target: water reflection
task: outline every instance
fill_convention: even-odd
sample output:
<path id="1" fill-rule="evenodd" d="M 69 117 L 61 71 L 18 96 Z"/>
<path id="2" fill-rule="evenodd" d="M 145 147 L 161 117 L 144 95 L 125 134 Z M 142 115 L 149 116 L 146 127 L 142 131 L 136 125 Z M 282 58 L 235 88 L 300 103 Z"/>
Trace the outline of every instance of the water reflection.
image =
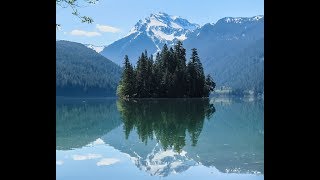
<path id="1" fill-rule="evenodd" d="M 168 99 L 155 100 L 149 99 L 129 101 L 110 99 L 101 101 L 91 100 L 69 100 L 57 101 L 56 111 L 57 123 L 56 136 L 57 162 L 57 176 L 61 177 L 66 174 L 81 179 L 80 175 L 84 177 L 91 177 L 91 179 L 107 178 L 110 174 L 117 179 L 132 177 L 121 174 L 123 167 L 129 168 L 128 172 L 135 172 L 136 177 L 142 177 L 149 179 L 153 176 L 174 177 L 178 174 L 184 175 L 197 169 L 207 168 L 209 173 L 204 176 L 212 180 L 211 172 L 225 176 L 230 173 L 230 177 L 237 177 L 233 174 L 249 175 L 249 179 L 255 175 L 264 174 L 264 108 L 263 101 L 222 100 L 216 99 Z M 106 166 L 110 169 L 100 169 Z"/>
<path id="2" fill-rule="evenodd" d="M 203 126 L 205 117 L 210 118 L 215 111 L 214 106 L 209 104 L 209 99 L 200 99 L 184 100 L 178 99 L 174 100 L 162 99 L 160 100 L 132 100 L 128 101 L 122 100 L 117 100 L 117 106 L 124 123 L 124 130 L 126 139 L 128 139 L 130 132 L 134 129 L 136 129 L 140 140 L 147 145 L 148 139 L 156 138 L 161 144 L 164 149 L 172 148 L 179 153 L 185 145 L 186 133 L 188 132 L 192 142 L 192 146 L 196 145 Z"/>
<path id="3" fill-rule="evenodd" d="M 98 138 L 102 136 L 118 126 L 122 123 L 118 112 L 115 105 L 116 101 L 115 99 L 100 101 L 102 100 L 92 100 L 70 99 L 65 100 L 57 99 L 56 110 L 56 150 L 68 150 L 82 147 L 94 141 Z"/>
<path id="4" fill-rule="evenodd" d="M 215 103 L 216 110 L 217 110 L 213 118 L 205 123 L 196 147 L 187 146 L 183 149 L 188 152 L 188 156 L 206 166 L 215 166 L 220 171 L 226 173 L 264 173 L 264 106 L 263 101 L 254 101 L 250 102 L 244 101 L 234 100 L 227 103 Z"/>

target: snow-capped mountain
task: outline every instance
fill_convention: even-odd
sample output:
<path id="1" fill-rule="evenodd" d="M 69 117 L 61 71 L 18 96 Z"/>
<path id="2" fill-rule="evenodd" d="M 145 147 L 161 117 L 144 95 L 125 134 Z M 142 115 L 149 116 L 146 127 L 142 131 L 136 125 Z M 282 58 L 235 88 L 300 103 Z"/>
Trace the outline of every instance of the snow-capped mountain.
<path id="1" fill-rule="evenodd" d="M 106 47 L 104 46 L 98 46 L 90 44 L 83 44 L 89 48 L 94 50 L 98 53 L 99 53 Z"/>
<path id="2" fill-rule="evenodd" d="M 151 15 L 143 20 L 139 20 L 125 37 L 104 48 L 100 53 L 101 54 L 121 66 L 123 65 L 124 57 L 127 54 L 131 63 L 136 66 L 137 58 L 147 49 L 148 55 L 156 53 L 162 48 L 165 43 L 169 46 L 173 45 L 176 41 L 181 40 L 186 51 L 187 60 L 190 56 L 193 47 L 198 50 L 199 56 L 204 67 L 205 73 L 209 73 L 214 79 L 218 88 L 224 86 L 239 90 L 253 90 L 259 93 L 264 92 L 264 16 L 260 15 L 249 17 L 226 17 L 221 19 L 214 23 L 210 22 L 200 27 L 200 26 L 180 17 L 169 15 L 165 13 L 156 13 Z"/>
<path id="3" fill-rule="evenodd" d="M 166 43 L 168 46 L 172 45 L 179 40 L 183 41 L 183 40 L 187 39 L 187 35 L 199 27 L 196 23 L 191 23 L 187 20 L 177 16 L 172 16 L 165 13 L 159 12 L 160 13 L 152 14 L 143 20 L 139 20 L 135 25 L 125 37 L 113 43 L 105 48 L 101 52 L 102 55 L 111 59 L 118 64 L 122 65 L 124 56 L 128 55 L 130 60 L 134 65 L 137 59 L 145 49 L 148 51 L 149 55 L 161 50 L 162 46 Z"/>
<path id="4" fill-rule="evenodd" d="M 191 23 L 188 21 L 179 17 L 175 16 L 169 16 L 168 14 L 159 12 L 161 13 L 153 14 L 152 14 L 147 18 L 143 20 L 141 20 L 132 28 L 127 36 L 134 34 L 138 35 L 144 32 L 146 32 L 149 37 L 157 44 L 162 42 L 163 43 L 170 43 L 175 39 L 179 40 L 183 40 L 182 41 L 186 39 L 186 34 L 194 30 L 199 27 L 199 25 Z"/>

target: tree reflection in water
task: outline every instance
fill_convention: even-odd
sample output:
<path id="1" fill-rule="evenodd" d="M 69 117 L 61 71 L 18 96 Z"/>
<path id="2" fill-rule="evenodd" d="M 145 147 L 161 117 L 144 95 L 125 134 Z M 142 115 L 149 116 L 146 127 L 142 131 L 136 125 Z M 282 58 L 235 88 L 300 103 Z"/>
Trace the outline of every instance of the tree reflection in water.
<path id="1" fill-rule="evenodd" d="M 129 136 L 132 129 L 136 129 L 140 140 L 146 144 L 148 143 L 148 139 L 156 138 L 161 144 L 164 149 L 173 148 L 176 152 L 181 152 L 182 148 L 186 145 L 186 137 L 187 131 L 191 139 L 192 146 L 196 145 L 200 134 L 202 130 L 205 118 L 209 120 L 215 111 L 215 107 L 209 103 L 209 99 L 169 99 L 158 99 L 154 100 L 146 99 L 124 100 L 119 99 L 117 102 L 117 107 L 121 115 L 124 125 L 124 129 L 126 140 Z"/>

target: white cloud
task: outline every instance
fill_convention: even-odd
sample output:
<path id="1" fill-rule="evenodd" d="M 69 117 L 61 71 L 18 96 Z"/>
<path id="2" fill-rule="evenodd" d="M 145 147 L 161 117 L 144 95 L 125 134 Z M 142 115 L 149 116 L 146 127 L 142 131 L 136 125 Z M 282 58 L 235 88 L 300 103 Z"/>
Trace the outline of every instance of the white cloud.
<path id="1" fill-rule="evenodd" d="M 110 26 L 106 25 L 101 25 L 97 24 L 96 27 L 99 31 L 103 32 L 107 32 L 116 33 L 120 31 L 120 29 Z"/>
<path id="2" fill-rule="evenodd" d="M 98 163 L 97 161 L 97 166 L 107 166 L 113 164 L 114 164 L 120 161 L 120 160 L 112 158 L 105 158 L 101 159 Z"/>
<path id="3" fill-rule="evenodd" d="M 73 160 L 84 160 L 95 159 L 100 158 L 103 156 L 100 154 L 89 154 L 85 155 L 73 155 Z"/>
<path id="4" fill-rule="evenodd" d="M 57 160 L 56 163 L 56 165 L 61 165 L 65 162 L 61 160 Z"/>
<path id="5" fill-rule="evenodd" d="M 63 32 L 65 36 L 67 33 L 67 32 Z"/>
<path id="6" fill-rule="evenodd" d="M 72 35 L 79 36 L 86 36 L 88 37 L 98 36 L 102 35 L 98 32 L 91 32 L 80 30 L 72 30 L 70 34 Z"/>

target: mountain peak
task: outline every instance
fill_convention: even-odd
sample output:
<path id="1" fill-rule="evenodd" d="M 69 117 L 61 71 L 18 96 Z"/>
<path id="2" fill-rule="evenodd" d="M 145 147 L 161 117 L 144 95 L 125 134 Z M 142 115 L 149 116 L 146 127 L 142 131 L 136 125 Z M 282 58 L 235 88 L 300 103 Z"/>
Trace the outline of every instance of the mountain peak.
<path id="1" fill-rule="evenodd" d="M 157 12 L 159 13 L 152 13 L 149 17 L 164 18 L 169 18 L 173 20 L 177 19 L 178 18 L 182 18 L 180 16 L 170 15 L 166 13 L 162 12 Z"/>
<path id="2" fill-rule="evenodd" d="M 153 13 L 149 16 L 142 20 L 139 20 L 133 28 L 132 28 L 127 36 L 128 36 L 135 33 L 138 35 L 142 33 L 147 35 L 149 37 L 154 41 L 161 41 L 165 43 L 167 42 L 165 41 L 173 41 L 174 39 L 181 40 L 185 40 L 186 38 L 185 34 L 194 30 L 199 27 L 199 25 L 194 23 L 190 23 L 189 21 L 178 16 L 173 16 L 163 12 L 159 12 L 157 13 Z"/>
<path id="3" fill-rule="evenodd" d="M 170 17 L 167 13 L 161 12 L 157 12 L 159 13 L 152 13 L 151 12 L 150 17 L 154 16 L 152 17 Z"/>

